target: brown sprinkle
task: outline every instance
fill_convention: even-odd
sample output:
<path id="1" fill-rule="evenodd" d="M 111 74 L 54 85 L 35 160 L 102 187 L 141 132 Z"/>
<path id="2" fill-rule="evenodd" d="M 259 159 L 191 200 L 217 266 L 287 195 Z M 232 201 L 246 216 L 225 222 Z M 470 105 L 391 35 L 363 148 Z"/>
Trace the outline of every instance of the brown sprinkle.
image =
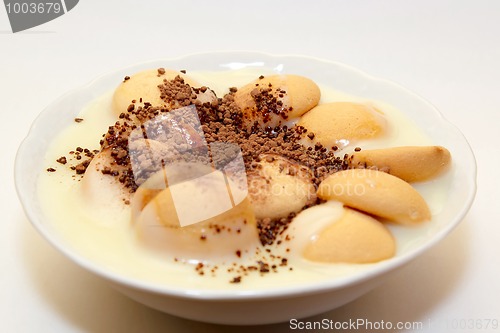
<path id="1" fill-rule="evenodd" d="M 76 174 L 84 174 L 85 172 L 87 167 L 82 163 L 82 164 L 77 165 L 75 168 Z"/>
<path id="2" fill-rule="evenodd" d="M 67 160 L 65 156 L 63 156 L 61 157 L 56 160 L 58 163 L 63 164 L 63 165 L 67 163 Z"/>
<path id="3" fill-rule="evenodd" d="M 230 279 L 230 283 L 240 283 L 241 281 L 241 276 L 238 276 L 234 277 L 231 281 Z"/>

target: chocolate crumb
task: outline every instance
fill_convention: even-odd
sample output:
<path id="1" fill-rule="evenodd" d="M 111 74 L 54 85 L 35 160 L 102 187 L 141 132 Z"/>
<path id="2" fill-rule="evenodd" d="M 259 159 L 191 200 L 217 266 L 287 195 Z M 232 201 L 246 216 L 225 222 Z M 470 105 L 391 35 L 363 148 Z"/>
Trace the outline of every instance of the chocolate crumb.
<path id="1" fill-rule="evenodd" d="M 157 70 L 159 75 L 162 75 L 166 73 L 166 70 L 163 68 L 158 68 L 158 70 Z"/>
<path id="2" fill-rule="evenodd" d="M 86 170 L 87 166 L 84 165 L 84 163 L 80 163 L 82 164 L 78 164 L 75 168 L 76 174 L 84 174 Z"/>
<path id="3" fill-rule="evenodd" d="M 74 118 L 74 121 L 78 123 L 82 122 L 84 119 L 82 118 Z"/>
<path id="4" fill-rule="evenodd" d="M 241 276 L 237 276 L 233 278 L 230 282 L 231 283 L 240 283 L 241 281 Z"/>
<path id="5" fill-rule="evenodd" d="M 57 170 L 51 167 L 46 170 L 49 172 L 54 172 Z"/>
<path id="6" fill-rule="evenodd" d="M 268 273 L 270 271 L 269 266 L 269 264 L 259 260 L 257 263 L 259 266 L 259 272 L 264 273 Z"/>
<path id="7" fill-rule="evenodd" d="M 123 82 L 125 82 L 129 80 L 130 78 L 130 76 L 125 76 Z"/>
<path id="8" fill-rule="evenodd" d="M 361 148 L 360 147 L 357 147 L 353 150 L 357 152 L 361 151 Z"/>
<path id="9" fill-rule="evenodd" d="M 61 157 L 56 160 L 58 163 L 63 164 L 63 165 L 67 163 L 67 160 L 65 156 L 63 156 Z"/>

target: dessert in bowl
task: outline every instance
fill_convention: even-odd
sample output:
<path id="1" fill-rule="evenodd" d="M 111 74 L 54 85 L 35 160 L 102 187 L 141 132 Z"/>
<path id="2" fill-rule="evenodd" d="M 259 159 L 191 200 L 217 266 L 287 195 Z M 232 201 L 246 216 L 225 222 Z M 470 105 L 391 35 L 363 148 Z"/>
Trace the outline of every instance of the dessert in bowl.
<path id="1" fill-rule="evenodd" d="M 16 162 L 16 185 L 28 218 L 51 243 L 77 263 L 103 277 L 128 296 L 154 308 L 183 317 L 216 323 L 239 324 L 271 323 L 315 314 L 343 305 L 370 290 L 389 275 L 440 240 L 460 222 L 472 202 L 475 191 L 475 161 L 465 138 L 429 104 L 408 90 L 337 63 L 295 56 L 273 56 L 257 53 L 211 53 L 139 64 L 104 76 L 56 101 L 40 115 L 20 148 Z"/>

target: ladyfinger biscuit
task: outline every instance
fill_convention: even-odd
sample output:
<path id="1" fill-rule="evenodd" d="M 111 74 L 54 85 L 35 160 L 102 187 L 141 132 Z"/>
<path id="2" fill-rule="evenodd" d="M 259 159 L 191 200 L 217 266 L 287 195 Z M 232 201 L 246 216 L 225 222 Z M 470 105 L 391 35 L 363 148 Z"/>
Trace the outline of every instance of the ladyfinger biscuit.
<path id="1" fill-rule="evenodd" d="M 312 181 L 312 175 L 309 169 L 298 165 L 281 156 L 275 155 L 263 155 L 258 167 L 248 173 L 248 189 L 250 201 L 253 207 L 257 219 L 262 218 L 277 218 L 286 217 L 291 213 L 295 213 L 301 210 L 307 205 L 313 203 L 316 199 L 315 187 Z"/>
<path id="2" fill-rule="evenodd" d="M 282 124 L 292 119 L 299 117 L 319 103 L 321 93 L 318 86 L 310 79 L 300 76 L 299 75 L 273 75 L 260 78 L 238 89 L 234 96 L 236 105 L 240 107 L 243 113 L 243 121 L 248 126 L 252 126 L 256 123 L 262 128 L 269 126 L 273 128 Z"/>
<path id="3" fill-rule="evenodd" d="M 317 193 L 318 197 L 325 200 L 337 200 L 343 202 L 345 205 L 373 215 L 382 217 L 400 224 L 413 224 L 431 219 L 431 213 L 425 201 L 422 197 L 411 185 L 397 177 L 381 171 L 366 169 L 349 169 L 332 174 L 320 183 Z"/>
<path id="4" fill-rule="evenodd" d="M 226 193 L 214 191 L 211 180 L 194 179 L 194 180 L 176 184 L 168 187 L 155 194 L 153 189 L 138 190 L 140 197 L 134 196 L 132 204 L 136 208 L 143 206 L 141 210 L 135 213 L 132 222 L 139 243 L 143 246 L 156 252 L 172 254 L 177 258 L 184 261 L 197 260 L 219 260 L 223 258 L 231 259 L 254 252 L 259 243 L 259 237 L 255 219 L 248 198 L 236 206 L 227 208 L 216 199 Z M 183 226 L 183 220 L 187 216 L 179 208 L 179 194 L 187 199 L 192 199 L 191 207 L 185 206 L 197 221 Z M 214 209 L 221 212 L 210 216 L 206 214 Z M 215 197 L 206 195 L 209 190 Z M 179 193 L 179 186 L 184 187 Z M 144 201 L 150 199 L 145 206 Z M 134 200 L 141 200 L 136 204 Z"/>
<path id="5" fill-rule="evenodd" d="M 149 103 L 153 106 L 166 106 L 164 100 L 160 97 L 161 93 L 158 86 L 164 83 L 164 79 L 168 80 L 172 80 L 177 76 L 184 78 L 184 82 L 192 86 L 200 86 L 197 82 L 180 72 L 161 68 L 159 69 L 144 70 L 126 78 L 116 89 L 113 96 L 113 109 L 116 115 L 126 112 L 129 105 L 131 105 L 133 100 L 135 100 L 136 107 L 144 105 L 145 101 Z"/>
<path id="6" fill-rule="evenodd" d="M 337 102 L 318 105 L 302 116 L 297 125 L 302 126 L 307 129 L 306 135 L 313 133 L 313 141 L 321 143 L 324 146 L 329 148 L 335 146 L 342 148 L 357 140 L 374 138 L 382 135 L 384 131 L 385 121 L 382 114 L 370 106 L 362 104 L 347 102 Z"/>
<path id="7" fill-rule="evenodd" d="M 351 209 L 344 209 L 343 215 L 319 233 L 317 237 L 307 245 L 303 253 L 304 257 L 309 260 L 317 262 L 334 263 L 372 263 L 393 257 L 396 250 L 396 246 L 394 238 L 388 229 L 380 222 L 369 216 Z"/>
<path id="8" fill-rule="evenodd" d="M 416 182 L 429 180 L 439 175 L 449 167 L 451 160 L 450 152 L 446 148 L 439 146 L 406 146 L 372 150 L 364 150 L 353 153 L 351 162 L 352 168 L 375 168 L 389 173 L 408 182 Z"/>

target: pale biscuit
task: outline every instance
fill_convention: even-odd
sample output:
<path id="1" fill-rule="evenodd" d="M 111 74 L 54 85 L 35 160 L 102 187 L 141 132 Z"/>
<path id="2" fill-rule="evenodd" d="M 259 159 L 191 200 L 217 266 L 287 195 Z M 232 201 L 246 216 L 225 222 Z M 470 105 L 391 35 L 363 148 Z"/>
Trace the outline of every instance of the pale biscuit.
<path id="1" fill-rule="evenodd" d="M 139 138 L 135 139 L 129 141 L 129 147 L 128 145 L 129 152 L 129 156 L 136 152 L 138 153 L 145 154 L 146 158 L 150 159 L 154 161 L 161 161 L 162 159 L 166 161 L 170 161 L 175 157 L 173 149 L 169 149 L 169 146 L 162 142 L 156 140 L 150 139 Z"/>
<path id="2" fill-rule="evenodd" d="M 103 173 L 102 171 L 106 168 L 112 167 L 119 170 L 125 168 L 115 165 L 113 157 L 111 155 L 111 149 L 107 148 L 96 154 L 86 169 L 82 181 L 82 198 L 94 207 L 102 207 L 104 206 L 108 208 L 123 206 L 123 202 L 129 195 L 117 178 Z"/>
<path id="3" fill-rule="evenodd" d="M 180 72 L 166 69 L 160 73 L 158 69 L 153 69 L 149 70 L 144 70 L 133 75 L 128 79 L 123 81 L 116 89 L 113 96 L 113 112 L 118 115 L 127 111 L 127 109 L 134 99 L 136 107 L 143 106 L 145 102 L 149 102 L 153 106 L 166 106 L 164 101 L 160 97 L 160 92 L 158 85 L 163 84 L 163 79 L 172 80 L 177 76 L 182 77 L 186 83 L 194 87 L 199 85 L 197 82 L 191 79 L 186 75 Z"/>
<path id="4" fill-rule="evenodd" d="M 450 152 L 446 148 L 439 146 L 406 146 L 372 150 L 363 150 L 359 152 L 354 152 L 352 156 L 351 165 L 355 168 L 375 168 L 379 170 L 387 172 L 408 182 L 416 182 L 429 180 L 443 173 L 449 167 L 451 160 Z"/>
<path id="5" fill-rule="evenodd" d="M 139 242 L 145 247 L 160 253 L 170 253 L 180 260 L 218 260 L 222 258 L 234 259 L 249 254 L 253 254 L 259 243 L 259 238 L 254 213 L 247 198 L 235 206 L 223 198 L 228 196 L 227 187 L 220 171 L 215 171 L 201 177 L 193 178 L 165 187 L 165 180 L 160 171 L 157 176 L 150 179 L 138 188 L 132 199 L 132 222 Z M 191 224 L 183 225 L 186 219 L 192 219 Z"/>
<path id="6" fill-rule="evenodd" d="M 366 169 L 350 169 L 335 173 L 329 176 L 319 185 L 317 194 L 319 198 L 326 200 L 337 200 L 342 202 L 348 206 L 365 212 L 374 215 L 382 217 L 400 224 L 413 224 L 431 219 L 431 213 L 425 201 L 422 197 L 411 185 L 397 177 L 381 171 Z"/>
<path id="7" fill-rule="evenodd" d="M 272 219 L 286 217 L 291 213 L 296 213 L 302 210 L 305 206 L 313 203 L 316 199 L 316 191 L 312 179 L 311 171 L 307 168 L 294 163 L 283 157 L 276 155 L 261 155 L 261 161 L 256 168 L 248 172 L 248 184 L 249 198 L 257 218 L 270 218 Z"/>
<path id="8" fill-rule="evenodd" d="M 384 115 L 369 105 L 347 102 L 335 102 L 318 105 L 301 117 L 297 125 L 302 126 L 307 129 L 306 135 L 314 134 L 313 142 L 318 142 L 328 148 L 335 146 L 339 148 L 343 148 L 353 141 L 364 139 L 370 139 L 380 136 L 384 133 L 385 121 Z"/>
<path id="9" fill-rule="evenodd" d="M 321 94 L 319 87 L 311 80 L 305 77 L 287 74 L 288 75 L 273 75 L 258 79 L 238 89 L 234 96 L 235 104 L 240 107 L 243 113 L 243 121 L 247 126 L 251 126 L 256 122 L 263 128 L 269 126 L 272 128 L 283 124 L 288 121 L 299 117 L 317 105 L 319 102 Z M 256 99 L 261 101 L 258 106 Z M 259 105 L 265 105 L 262 109 Z M 264 91 L 264 95 L 260 94 Z M 266 110 L 270 110 L 269 114 Z"/>
<path id="10" fill-rule="evenodd" d="M 320 232 L 318 236 L 307 245 L 303 253 L 304 257 L 309 260 L 317 262 L 334 263 L 373 263 L 393 257 L 396 251 L 396 246 L 394 238 L 388 229 L 380 222 L 369 216 L 351 209 L 344 209 L 343 215 L 337 220 L 332 222 L 325 229 Z"/>

